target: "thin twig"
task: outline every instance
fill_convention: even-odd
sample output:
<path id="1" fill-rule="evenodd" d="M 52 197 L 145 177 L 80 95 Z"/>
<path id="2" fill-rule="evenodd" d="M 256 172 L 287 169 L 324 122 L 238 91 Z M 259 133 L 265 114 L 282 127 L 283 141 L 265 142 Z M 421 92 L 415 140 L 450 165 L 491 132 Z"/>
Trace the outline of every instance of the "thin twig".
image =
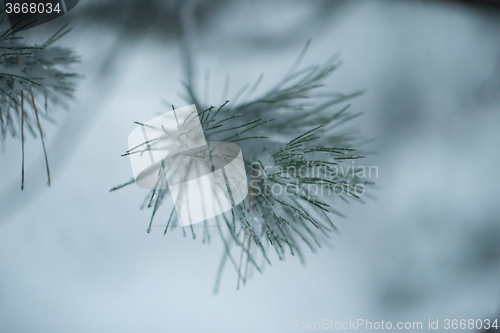
<path id="1" fill-rule="evenodd" d="M 49 164 L 46 147 L 45 144 L 44 137 L 42 129 L 39 118 L 39 116 L 33 92 L 31 88 L 30 87 L 30 92 L 37 123 L 38 128 L 40 136 L 43 149 L 46 167 L 48 183 L 48 186 L 51 186 L 51 178 Z"/>
<path id="2" fill-rule="evenodd" d="M 245 229 L 244 234 L 244 238 L 241 246 L 242 246 L 239 263 L 238 270 L 239 273 L 237 283 L 237 289 L 239 289 L 240 285 L 240 280 L 243 280 L 243 283 L 245 283 L 244 277 L 241 274 L 241 269 L 243 257 L 244 250 L 245 246 L 245 242 L 247 237 L 247 232 Z"/>
<path id="3" fill-rule="evenodd" d="M 25 148 L 24 127 L 24 92 L 22 89 L 21 94 L 21 131 L 22 151 L 22 173 L 21 190 L 24 190 L 25 176 Z"/>

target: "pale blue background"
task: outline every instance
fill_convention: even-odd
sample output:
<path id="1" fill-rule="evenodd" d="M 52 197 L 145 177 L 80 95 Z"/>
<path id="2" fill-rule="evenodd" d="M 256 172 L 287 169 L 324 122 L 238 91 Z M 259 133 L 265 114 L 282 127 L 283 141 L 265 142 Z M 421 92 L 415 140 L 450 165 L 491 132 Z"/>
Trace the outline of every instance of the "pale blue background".
<path id="1" fill-rule="evenodd" d="M 45 188 L 45 171 L 39 142 L 29 141 L 25 192 L 20 191 L 20 142 L 8 140 L 0 159 L 0 332 L 273 332 L 289 332 L 291 319 L 306 321 L 364 319 L 375 321 L 424 321 L 448 318 L 494 318 L 500 311 L 500 217 L 498 168 L 500 164 L 500 10 L 451 1 L 353 1 L 349 2 L 305 1 L 262 1 L 212 2 L 203 12 L 203 28 L 196 36 L 193 55 L 200 91 L 206 67 L 211 71 L 210 104 L 220 103 L 225 74 L 230 73 L 230 95 L 265 73 L 260 93 L 278 81 L 287 71 L 308 39 L 313 40 L 304 65 L 320 63 L 339 50 L 345 65 L 327 81 L 333 92 L 348 92 L 365 89 L 368 93 L 353 101 L 353 110 L 366 112 L 354 124 L 367 136 L 379 139 L 371 147 L 379 152 L 364 162 L 379 167 L 377 200 L 337 207 L 349 218 L 336 220 L 341 234 L 333 238 L 334 248 L 326 248 L 316 254 L 308 253 L 305 267 L 294 257 L 280 263 L 276 257 L 262 275 L 256 273 L 245 287 L 236 292 L 236 276 L 230 269 L 224 276 L 220 295 L 211 295 L 222 246 L 216 239 L 209 247 L 175 232 L 164 237 L 158 229 L 146 235 L 150 212 L 138 210 L 146 191 L 135 186 L 110 194 L 108 190 L 132 177 L 128 159 L 119 156 L 127 149 L 127 138 L 136 121 L 146 120 L 165 110 L 161 98 L 183 107 L 180 97 L 182 73 L 179 49 L 172 32 L 176 23 L 160 13 L 154 20 L 133 18 L 123 32 L 107 11 L 108 25 L 85 15 L 102 3 L 97 0 L 79 4 L 71 13 L 75 30 L 59 43 L 74 47 L 84 61 L 75 69 L 84 75 L 69 113 L 59 112 L 58 125 L 45 124 L 54 186 Z M 56 22 L 26 36 L 40 42 L 61 25 Z M 154 2 L 166 11 L 175 10 L 162 2 Z M 168 218 L 165 208 L 158 215 L 159 220 Z"/>

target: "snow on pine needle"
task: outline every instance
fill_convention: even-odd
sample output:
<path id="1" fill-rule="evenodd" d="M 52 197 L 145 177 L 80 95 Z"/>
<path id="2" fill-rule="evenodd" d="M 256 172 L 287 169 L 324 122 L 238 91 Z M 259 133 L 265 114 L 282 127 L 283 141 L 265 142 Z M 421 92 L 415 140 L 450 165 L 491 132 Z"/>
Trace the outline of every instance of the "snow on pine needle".
<path id="1" fill-rule="evenodd" d="M 337 57 L 333 57 L 323 65 L 297 70 L 307 46 L 288 74 L 271 90 L 259 98 L 237 104 L 229 101 L 218 107 L 203 108 L 191 87 L 187 86 L 186 102 L 197 104 L 201 123 L 208 142 L 233 142 L 239 145 L 243 153 L 249 187 L 249 194 L 246 199 L 227 213 L 203 222 L 202 241 L 209 243 L 214 234 L 222 240 L 224 250 L 216 279 L 214 292 L 218 290 L 224 268 L 229 263 L 237 272 L 237 287 L 245 283 L 253 270 L 261 272 L 266 264 L 271 264 L 272 252 L 282 261 L 287 254 L 304 259 L 303 247 L 316 251 L 329 241 L 330 235 L 337 230 L 334 219 L 343 216 L 337 209 L 338 202 L 363 201 L 362 196 L 373 183 L 354 169 L 352 161 L 365 157 L 357 148 L 364 143 L 363 138 L 354 130 L 344 129 L 340 127 L 361 114 L 349 112 L 350 105 L 345 103 L 363 93 L 357 92 L 350 94 L 317 94 L 324 82 L 341 64 Z M 150 232 L 156 214 L 160 206 L 165 203 L 169 193 L 168 189 L 159 189 L 150 190 L 141 207 L 147 207 L 153 209 L 148 230 Z M 197 235 L 193 226 L 181 227 L 173 207 L 163 232 L 180 227 L 184 235 L 191 234 L 195 240 Z M 233 101 L 246 94 L 248 100 L 262 80 L 262 75 L 253 86 L 248 85 L 238 92 Z M 114 191 L 135 182 L 131 181 L 110 190 Z M 341 168 L 348 163 L 353 173 Z"/>

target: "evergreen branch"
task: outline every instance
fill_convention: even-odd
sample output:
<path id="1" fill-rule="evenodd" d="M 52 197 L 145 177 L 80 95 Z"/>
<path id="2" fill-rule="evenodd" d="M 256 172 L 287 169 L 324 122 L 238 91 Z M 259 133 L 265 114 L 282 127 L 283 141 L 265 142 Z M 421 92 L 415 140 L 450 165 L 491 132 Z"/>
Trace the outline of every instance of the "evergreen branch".
<path id="1" fill-rule="evenodd" d="M 225 102 L 218 108 L 211 106 L 197 113 L 208 142 L 238 142 L 243 154 L 250 186 L 247 198 L 231 210 L 231 221 L 224 213 L 222 217 L 228 230 L 227 237 L 223 234 L 220 223 L 220 217 L 216 217 L 216 224 L 224 249 L 217 274 L 214 291 L 218 290 L 225 262 L 230 261 L 237 273 L 237 286 L 246 283 L 249 264 L 261 272 L 262 267 L 256 264 L 256 254 L 260 255 L 267 264 L 271 263 L 268 251 L 274 251 L 280 260 L 285 259 L 285 248 L 289 249 L 291 255 L 296 255 L 303 261 L 300 243 L 304 244 L 313 251 L 319 250 L 337 228 L 329 214 L 345 217 L 336 208 L 336 198 L 346 202 L 352 199 L 363 202 L 356 191 L 358 185 L 370 186 L 374 183 L 356 175 L 337 172 L 337 168 L 342 166 L 345 161 L 361 159 L 366 155 L 357 148 L 363 139 L 353 131 L 337 133 L 332 131 L 357 117 L 362 113 L 351 113 L 349 104 L 335 110 L 337 106 L 361 95 L 361 91 L 350 94 L 318 94 L 317 91 L 325 85 L 325 81 L 341 64 L 336 54 L 321 66 L 310 66 L 303 69 L 298 68 L 309 46 L 308 42 L 287 74 L 274 88 L 256 99 L 237 104 L 237 100 L 246 93 L 245 100 L 253 94 L 263 79 L 262 74 L 252 86 L 246 84 L 237 93 L 230 107 L 226 99 L 230 76 L 226 77 L 223 95 Z M 154 191 L 144 200 L 154 207 L 150 225 L 160 203 Z M 187 100 L 192 103 L 199 104 L 192 86 L 186 84 Z M 141 151 L 144 143 L 127 151 L 125 155 Z M 239 249 L 239 262 L 232 256 L 231 248 Z M 172 209 L 164 234 L 166 233 L 175 214 Z M 316 103 L 316 98 L 327 98 L 320 103 Z M 318 189 L 328 191 L 318 195 Z M 305 176 L 296 170 L 306 171 Z M 266 139 L 257 142 L 252 139 Z M 335 190 L 342 190 L 339 195 Z M 194 229 L 190 227 L 194 237 Z"/>

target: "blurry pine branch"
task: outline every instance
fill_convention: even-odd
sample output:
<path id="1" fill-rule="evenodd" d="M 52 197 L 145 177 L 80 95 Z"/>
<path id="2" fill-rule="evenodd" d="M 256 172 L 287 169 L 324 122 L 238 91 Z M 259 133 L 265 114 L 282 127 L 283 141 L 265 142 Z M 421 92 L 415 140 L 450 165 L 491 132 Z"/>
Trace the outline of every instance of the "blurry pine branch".
<path id="1" fill-rule="evenodd" d="M 44 139 L 43 122 L 49 122 L 54 123 L 55 121 L 49 111 L 52 106 L 58 105 L 66 107 L 68 100 L 72 98 L 75 87 L 75 80 L 80 76 L 68 70 L 69 66 L 80 61 L 71 49 L 55 46 L 54 43 L 71 31 L 66 25 L 59 30 L 41 45 L 31 45 L 24 43 L 22 38 L 15 33 L 28 24 L 22 21 L 17 25 L 6 30 L 0 37 L 0 141 L 4 144 L 8 135 L 20 139 L 22 148 L 22 175 L 21 188 L 24 190 L 25 144 L 28 134 L 39 139 L 44 153 L 49 187 L 51 182 L 49 163 Z M 0 23 L 6 20 L 5 15 Z"/>

